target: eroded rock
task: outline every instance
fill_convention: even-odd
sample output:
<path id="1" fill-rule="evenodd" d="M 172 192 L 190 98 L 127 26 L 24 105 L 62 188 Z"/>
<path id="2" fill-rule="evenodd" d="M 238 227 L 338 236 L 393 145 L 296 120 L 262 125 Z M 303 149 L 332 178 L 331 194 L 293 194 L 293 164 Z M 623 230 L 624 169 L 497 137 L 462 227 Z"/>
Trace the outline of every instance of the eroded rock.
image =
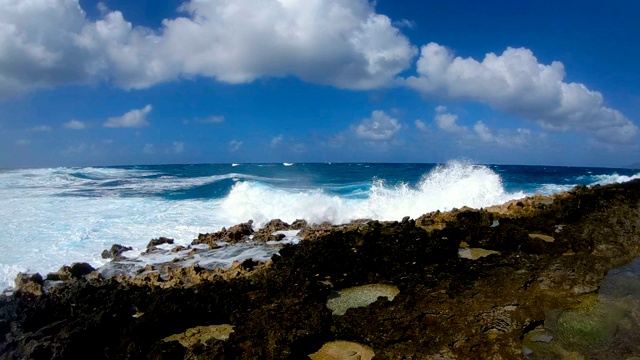
<path id="1" fill-rule="evenodd" d="M 309 355 L 312 360 L 372 360 L 375 354 L 372 349 L 364 345 L 353 342 L 345 341 L 333 341 L 323 345 L 321 349 L 317 352 Z"/>

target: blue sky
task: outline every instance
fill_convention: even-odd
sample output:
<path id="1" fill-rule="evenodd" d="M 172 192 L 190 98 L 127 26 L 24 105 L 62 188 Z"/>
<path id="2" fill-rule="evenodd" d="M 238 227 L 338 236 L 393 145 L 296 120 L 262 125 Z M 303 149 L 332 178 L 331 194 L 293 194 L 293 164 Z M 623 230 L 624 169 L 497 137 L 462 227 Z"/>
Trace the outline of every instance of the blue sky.
<path id="1" fill-rule="evenodd" d="M 640 2 L 628 0 L 598 1 L 456 1 L 438 2 L 339 0 L 195 0 L 184 2 L 172 0 L 80 0 L 0 0 L 0 167 L 30 167 L 186 163 L 251 162 L 439 162 L 462 158 L 482 163 L 620 166 L 640 162 L 639 140 L 640 108 Z"/>

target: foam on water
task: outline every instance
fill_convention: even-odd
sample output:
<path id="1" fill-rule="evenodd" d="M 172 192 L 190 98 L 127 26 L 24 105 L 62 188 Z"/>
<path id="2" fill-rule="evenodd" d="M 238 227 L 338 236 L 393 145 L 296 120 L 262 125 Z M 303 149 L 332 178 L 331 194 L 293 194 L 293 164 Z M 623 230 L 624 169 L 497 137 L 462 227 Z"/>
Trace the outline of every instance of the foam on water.
<path id="1" fill-rule="evenodd" d="M 222 226 L 228 226 L 215 218 L 218 201 L 172 201 L 150 198 L 92 198 L 70 197 L 44 197 L 40 198 L 4 199 L 0 214 L 3 221 L 0 237 L 3 252 L 0 256 L 0 288 L 12 285 L 16 275 L 20 271 L 39 272 L 44 274 L 58 269 L 61 265 L 79 261 L 86 261 L 97 267 L 106 261 L 100 257 L 101 252 L 115 243 L 132 246 L 139 251 L 143 250 L 150 239 L 163 236 L 175 239 L 177 244 L 187 245 L 200 233 L 216 231 Z"/>
<path id="2" fill-rule="evenodd" d="M 417 217 L 425 213 L 437 210 L 447 211 L 455 207 L 469 206 L 478 208 L 502 203 L 509 200 L 526 196 L 521 192 L 509 193 L 505 191 L 500 176 L 487 167 L 458 162 L 453 162 L 437 167 L 423 177 L 419 183 L 413 187 L 405 183 L 390 186 L 381 180 L 374 181 L 366 198 L 352 198 L 329 195 L 320 189 L 294 192 L 253 182 L 243 182 L 235 184 L 230 193 L 222 202 L 220 209 L 222 217 L 233 223 L 246 221 L 252 219 L 259 227 L 275 217 L 287 222 L 302 218 L 312 223 L 320 223 L 326 221 L 333 223 L 344 223 L 357 219 L 367 218 L 383 220 L 399 220 L 406 216 Z"/>
<path id="3" fill-rule="evenodd" d="M 488 167 L 459 162 L 452 162 L 446 165 L 438 166 L 411 183 L 393 182 L 367 177 L 351 177 L 340 172 L 340 164 L 331 166 L 331 172 L 318 175 L 322 182 L 303 176 L 309 171 L 304 164 L 288 167 L 278 164 L 242 165 L 238 167 L 224 165 L 196 169 L 192 176 L 170 167 L 110 168 L 72 168 L 0 170 L 0 289 L 11 286 L 18 271 L 48 273 L 73 262 L 86 261 L 97 267 L 105 263 L 99 254 L 115 243 L 134 247 L 134 252 L 142 252 L 150 239 L 162 236 L 172 238 L 180 245 L 187 245 L 200 233 L 212 232 L 251 219 L 258 228 L 275 217 L 290 222 L 302 218 L 312 223 L 345 223 L 355 219 L 399 220 L 408 215 L 414 218 L 428 212 L 465 206 L 484 207 L 526 196 L 521 190 L 506 191 L 500 175 Z M 640 179 L 640 174 L 613 175 L 585 175 L 584 179 L 575 178 L 557 183 L 540 184 L 531 179 L 532 191 L 547 193 L 569 190 L 574 185 L 564 183 L 602 184 Z M 265 258 L 272 252 L 256 245 L 216 251 L 201 261 L 220 264 L 247 257 Z M 181 197 L 180 191 L 205 186 L 202 197 Z M 351 168 L 384 170 L 393 177 L 385 165 L 363 165 Z M 358 169 L 345 174 L 361 174 Z M 396 179 L 403 179 L 401 172 Z"/>

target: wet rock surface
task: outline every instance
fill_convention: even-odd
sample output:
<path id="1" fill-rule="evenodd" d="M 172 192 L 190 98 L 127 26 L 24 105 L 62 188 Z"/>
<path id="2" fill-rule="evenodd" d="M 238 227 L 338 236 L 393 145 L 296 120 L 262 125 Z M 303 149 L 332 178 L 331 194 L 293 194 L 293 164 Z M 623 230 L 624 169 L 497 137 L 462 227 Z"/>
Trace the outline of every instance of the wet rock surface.
<path id="1" fill-rule="evenodd" d="M 534 197 L 483 210 L 463 209 L 395 222 L 361 221 L 339 226 L 321 225 L 303 227 L 300 245 L 286 245 L 267 263 L 239 262 L 227 269 L 212 270 L 194 266 L 143 269 L 137 276 L 100 277 L 86 269 L 42 293 L 43 278 L 26 274 L 17 281 L 13 296 L 0 296 L 0 359 L 137 359 L 141 358 L 164 359 L 301 359 L 317 353 L 328 343 L 329 354 L 387 359 L 458 359 L 481 358 L 506 359 L 545 358 L 625 359 L 640 356 L 637 305 L 633 300 L 614 306 L 604 300 L 593 301 L 608 271 L 630 262 L 640 254 L 640 180 L 629 183 L 591 188 L 581 187 L 553 197 Z M 341 316 L 334 316 L 326 303 L 334 291 L 372 284 L 385 284 L 399 289 L 393 300 L 383 296 L 365 306 L 348 308 Z M 253 232 L 250 222 L 213 234 L 202 234 L 196 242 L 216 246 L 217 241 L 246 241 Z M 460 248 L 493 250 L 490 255 L 471 259 L 458 256 Z M 234 328 L 224 340 L 203 334 L 221 324 Z M 600 320 L 601 328 L 579 316 L 585 312 Z M 595 338 L 584 345 L 580 333 Z M 610 319 L 624 319 L 621 325 Z"/>

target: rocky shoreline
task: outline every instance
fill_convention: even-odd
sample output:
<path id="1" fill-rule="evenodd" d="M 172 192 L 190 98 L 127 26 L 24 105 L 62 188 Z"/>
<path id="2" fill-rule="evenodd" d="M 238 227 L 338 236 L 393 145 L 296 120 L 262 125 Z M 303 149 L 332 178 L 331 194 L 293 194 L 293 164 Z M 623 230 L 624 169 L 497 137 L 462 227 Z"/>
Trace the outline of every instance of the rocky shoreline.
<path id="1" fill-rule="evenodd" d="M 462 209 L 394 222 L 364 220 L 338 226 L 273 221 L 255 234 L 250 222 L 198 237 L 192 247 L 173 249 L 185 256 L 219 246 L 220 242 L 280 241 L 279 231 L 298 230 L 303 240 L 297 245 L 283 245 L 268 262 L 242 261 L 226 269 L 209 269 L 195 264 L 187 266 L 181 261 L 141 269 L 137 275 L 106 276 L 85 264 L 74 264 L 44 277 L 38 274 L 18 276 L 14 293 L 0 297 L 0 359 L 114 359 L 372 359 L 457 359 L 480 358 L 503 359 L 632 359 L 640 354 L 640 302 L 625 292 L 612 305 L 598 293 L 608 271 L 633 261 L 640 253 L 640 179 L 629 183 L 580 188 L 550 197 L 536 196 L 481 210 Z M 113 247 L 103 255 L 120 260 L 125 247 Z M 633 289 L 640 281 L 632 276 L 617 288 Z M 158 239 L 146 250 L 152 252 L 170 239 Z"/>

